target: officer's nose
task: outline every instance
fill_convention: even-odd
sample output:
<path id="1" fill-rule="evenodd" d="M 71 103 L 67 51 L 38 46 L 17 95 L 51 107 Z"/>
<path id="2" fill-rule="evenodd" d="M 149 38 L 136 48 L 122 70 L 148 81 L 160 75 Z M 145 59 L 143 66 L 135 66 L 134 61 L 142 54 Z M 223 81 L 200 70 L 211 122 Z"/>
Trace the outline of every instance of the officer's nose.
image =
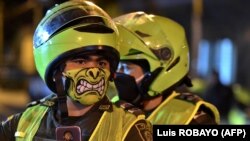
<path id="1" fill-rule="evenodd" d="M 88 68 L 87 75 L 93 77 L 91 78 L 95 79 L 99 76 L 100 72 L 99 68 L 90 68 L 89 70 Z"/>

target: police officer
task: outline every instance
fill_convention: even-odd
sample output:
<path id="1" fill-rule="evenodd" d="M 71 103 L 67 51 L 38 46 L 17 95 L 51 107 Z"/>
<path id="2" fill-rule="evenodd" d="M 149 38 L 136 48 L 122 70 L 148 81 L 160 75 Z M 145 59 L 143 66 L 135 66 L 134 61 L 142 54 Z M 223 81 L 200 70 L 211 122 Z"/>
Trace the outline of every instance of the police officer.
<path id="1" fill-rule="evenodd" d="M 219 124 L 219 114 L 217 108 L 213 105 L 203 100 L 199 97 L 193 94 L 183 92 L 179 93 L 175 90 L 180 86 L 184 84 L 188 86 L 192 85 L 191 81 L 188 77 L 189 65 L 189 49 L 186 40 L 185 32 L 182 26 L 169 18 L 151 14 L 147 14 L 139 11 L 122 15 L 114 19 L 120 33 L 119 45 L 121 50 L 121 60 L 118 68 L 118 72 L 116 76 L 115 83 L 118 89 L 120 101 L 128 101 L 139 107 L 145 111 L 149 120 L 154 124 Z M 113 96 L 113 101 L 117 101 L 117 98 Z"/>
<path id="2" fill-rule="evenodd" d="M 99 141 L 114 141 L 131 140 L 135 141 L 148 140 L 152 140 L 152 131 L 151 124 L 146 120 L 144 115 L 137 109 L 128 111 L 111 103 L 107 97 L 106 94 L 109 83 L 112 80 L 119 61 L 119 50 L 116 44 L 118 32 L 116 27 L 109 15 L 99 7 L 93 3 L 88 1 L 67 1 L 54 7 L 48 11 L 35 30 L 33 42 L 35 63 L 39 74 L 46 84 L 55 94 L 38 101 L 32 102 L 24 112 L 13 115 L 1 124 L 0 131 L 0 140 L 4 141 L 19 140 L 31 141 L 46 140 L 54 140 L 58 139 L 60 129 L 68 129 L 64 131 L 67 132 L 75 131 L 80 128 L 79 134 L 82 140 Z"/>

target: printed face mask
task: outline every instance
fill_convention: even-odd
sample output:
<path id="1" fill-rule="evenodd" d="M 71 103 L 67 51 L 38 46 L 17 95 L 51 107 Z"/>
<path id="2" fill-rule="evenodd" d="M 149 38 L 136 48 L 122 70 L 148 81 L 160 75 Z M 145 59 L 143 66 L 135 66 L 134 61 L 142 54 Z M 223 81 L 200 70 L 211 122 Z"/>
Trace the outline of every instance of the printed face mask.
<path id="1" fill-rule="evenodd" d="M 70 98 L 74 100 L 79 102 L 84 105 L 91 105 L 99 101 L 103 98 L 106 93 L 107 88 L 110 74 L 110 71 L 106 69 L 96 68 L 86 68 L 82 69 L 76 69 L 65 72 L 62 74 L 67 78 L 65 79 L 69 79 L 69 87 L 67 91 Z"/>

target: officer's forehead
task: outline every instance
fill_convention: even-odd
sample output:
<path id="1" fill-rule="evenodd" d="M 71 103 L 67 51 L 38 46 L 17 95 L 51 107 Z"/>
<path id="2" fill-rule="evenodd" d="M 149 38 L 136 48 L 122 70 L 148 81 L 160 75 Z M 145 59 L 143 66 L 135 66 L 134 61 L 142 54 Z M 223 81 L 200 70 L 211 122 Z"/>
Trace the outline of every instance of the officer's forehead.
<path id="1" fill-rule="evenodd" d="M 87 59 L 98 60 L 102 59 L 103 60 L 107 60 L 107 57 L 103 55 L 97 54 L 81 54 L 83 55 L 79 54 L 81 55 L 77 55 L 70 59 Z"/>

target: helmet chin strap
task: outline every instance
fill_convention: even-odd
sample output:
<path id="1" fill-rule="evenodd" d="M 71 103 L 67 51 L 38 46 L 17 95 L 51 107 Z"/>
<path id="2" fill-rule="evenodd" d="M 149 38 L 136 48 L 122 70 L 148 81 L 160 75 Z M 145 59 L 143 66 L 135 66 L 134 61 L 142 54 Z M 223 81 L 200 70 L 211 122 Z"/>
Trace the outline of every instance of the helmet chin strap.
<path id="1" fill-rule="evenodd" d="M 139 89 L 141 94 L 144 99 L 148 99 L 152 98 L 152 97 L 148 95 L 149 88 L 152 83 L 154 80 L 162 70 L 163 69 L 162 67 L 158 67 L 158 68 L 153 71 L 154 72 L 149 73 L 145 73 L 142 78 L 142 80 L 138 83 Z"/>
<path id="2" fill-rule="evenodd" d="M 57 70 L 54 76 L 55 76 L 55 81 L 57 94 L 58 100 L 58 107 L 57 114 L 59 119 L 59 123 L 62 123 L 63 119 L 67 117 L 68 117 L 68 112 L 67 105 L 66 100 L 67 102 L 67 96 L 65 86 L 62 79 L 62 73 L 59 68 L 58 70 L 57 68 Z M 67 81 L 66 82 L 67 84 Z"/>

